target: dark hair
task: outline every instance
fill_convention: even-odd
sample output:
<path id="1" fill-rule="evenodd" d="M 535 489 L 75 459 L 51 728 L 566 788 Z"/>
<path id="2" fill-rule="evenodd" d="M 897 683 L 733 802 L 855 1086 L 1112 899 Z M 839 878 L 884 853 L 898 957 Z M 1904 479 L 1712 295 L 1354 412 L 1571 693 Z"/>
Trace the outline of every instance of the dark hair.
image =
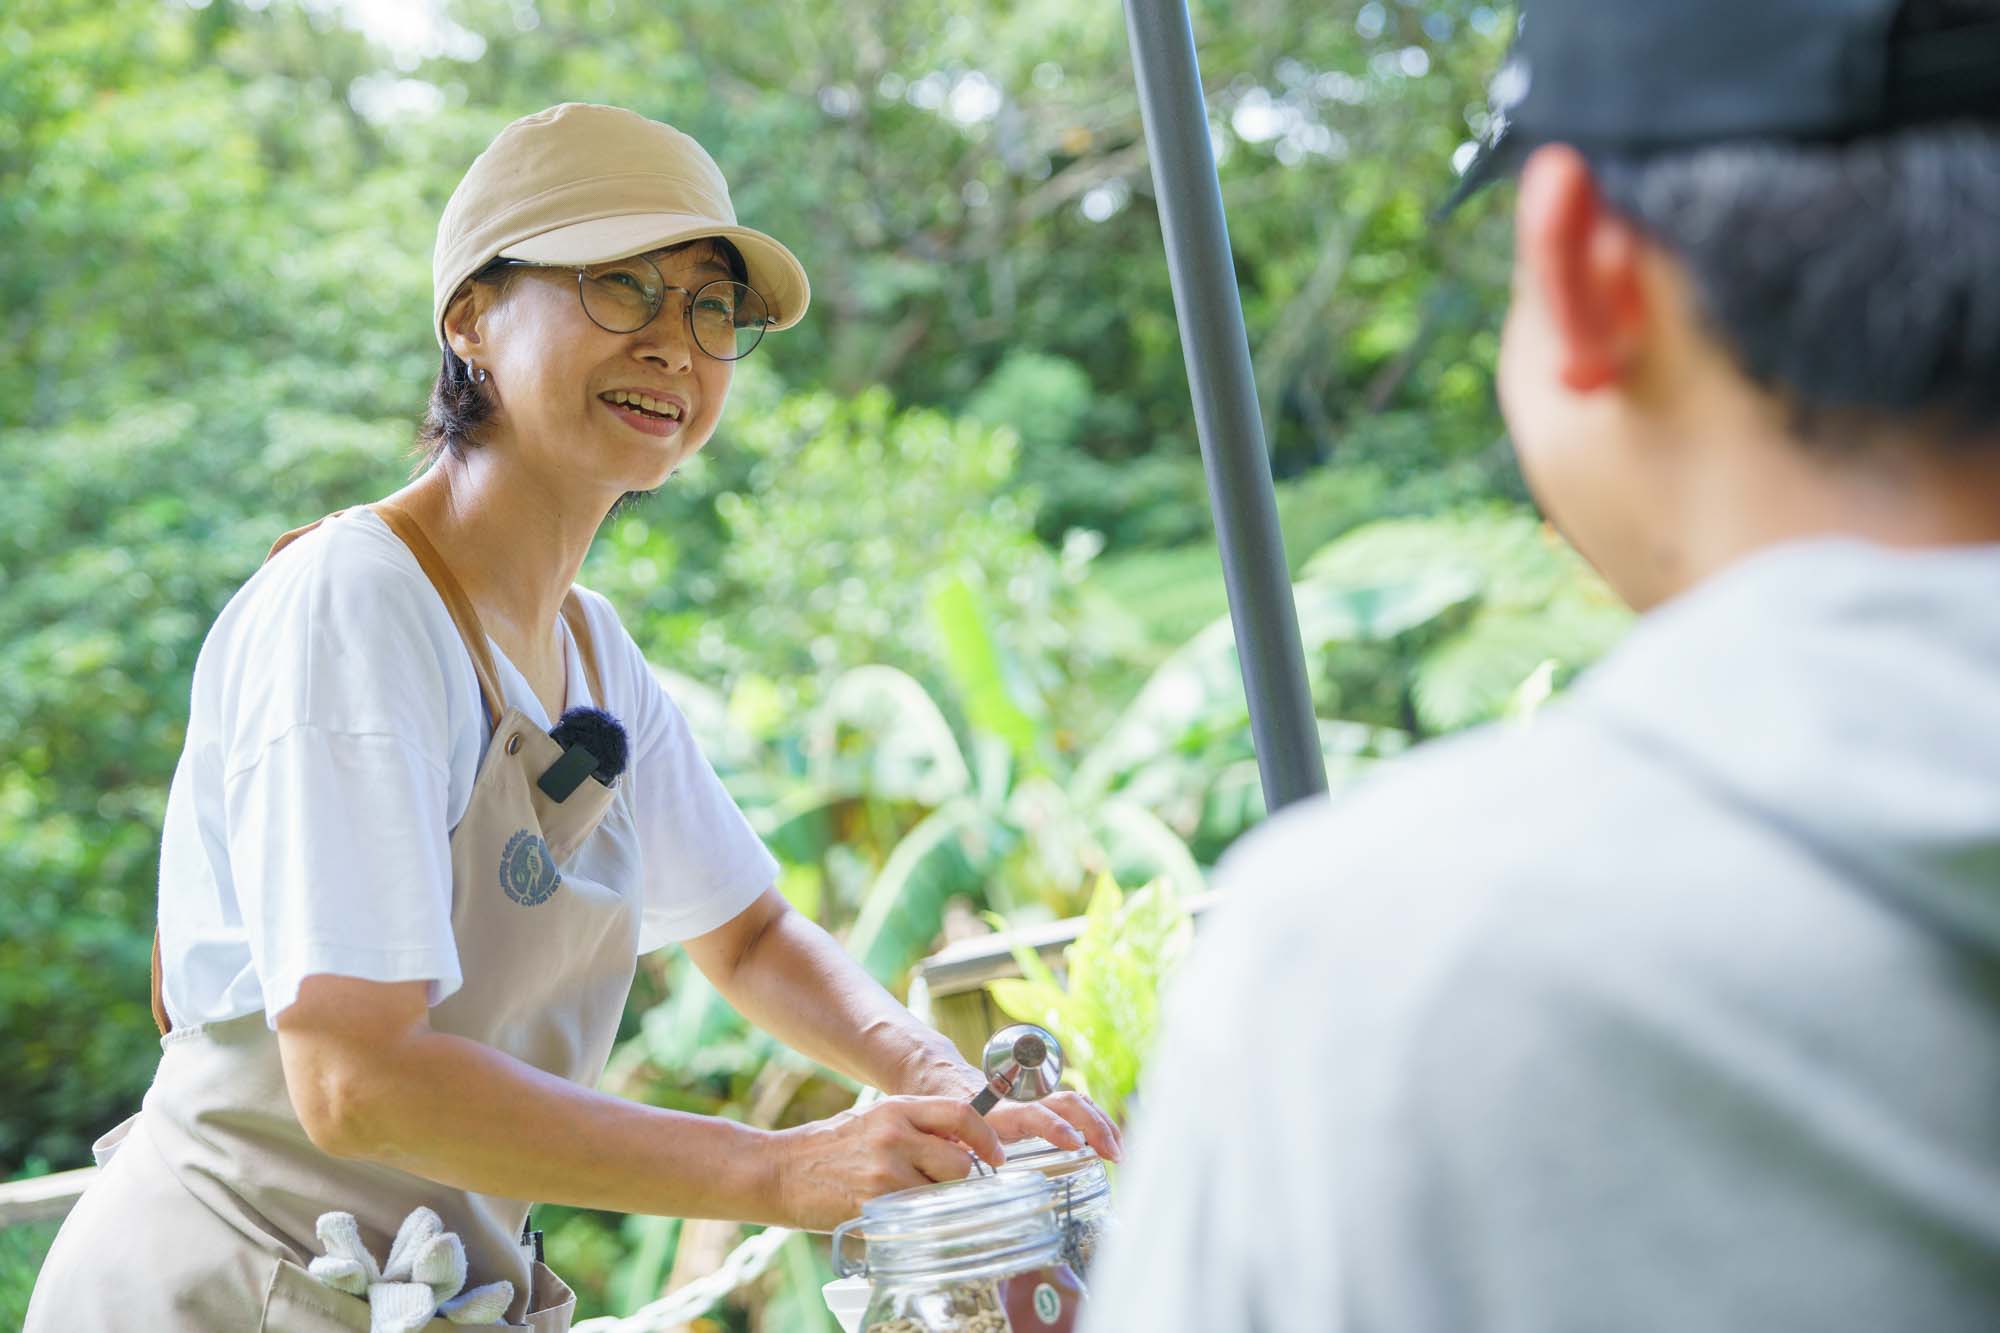
<path id="1" fill-rule="evenodd" d="M 479 433 L 494 414 L 494 401 L 472 377 L 470 367 L 448 346 L 443 350 L 440 370 L 432 389 L 425 419 L 419 428 L 413 451 L 416 458 L 413 475 L 426 471 L 446 450 L 459 458 L 480 444 Z M 666 253 L 673 254 L 698 246 L 708 245 L 727 266 L 734 281 L 747 282 L 747 266 L 738 248 L 722 237 L 703 237 L 671 247 Z M 505 284 L 519 269 L 494 259 L 473 274 L 465 282 Z"/>
<path id="2" fill-rule="evenodd" d="M 1844 142 L 1815 145 L 1755 143 L 1721 145 L 1645 159 L 1598 161 L 1594 170 L 1608 202 L 1676 254 L 1690 275 L 1703 316 L 1749 377 L 1790 404 L 1795 432 L 1813 448 L 1853 452 L 1893 432 L 1914 430 L 1943 446 L 2000 435 L 2000 169 L 2000 128 L 1989 123 L 1947 122 Z M 2000 20 L 2000 0 L 1909 0 L 1899 21 L 1900 32 L 1932 31 Z"/>

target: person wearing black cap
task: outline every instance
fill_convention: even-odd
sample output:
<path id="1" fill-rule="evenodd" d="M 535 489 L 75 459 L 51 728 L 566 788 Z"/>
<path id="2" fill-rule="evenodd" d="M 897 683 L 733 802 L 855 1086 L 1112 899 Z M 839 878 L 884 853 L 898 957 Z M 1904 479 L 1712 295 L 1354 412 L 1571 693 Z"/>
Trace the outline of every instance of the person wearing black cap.
<path id="1" fill-rule="evenodd" d="M 1500 400 L 1540 507 L 1643 618 L 1624 645 L 1526 728 L 1494 729 L 1430 747 L 1355 793 L 1286 810 L 1226 859 L 1221 894 L 1150 1064 L 1114 1235 L 1093 1283 L 1095 1329 L 1304 1331 L 1847 1330 L 2000 1328 L 2000 298 L 2000 4 L 1993 0 L 1529 0 L 1513 57 L 1495 85 L 1497 131 L 1460 193 L 1518 170 L 1514 287 L 1499 367 Z"/>

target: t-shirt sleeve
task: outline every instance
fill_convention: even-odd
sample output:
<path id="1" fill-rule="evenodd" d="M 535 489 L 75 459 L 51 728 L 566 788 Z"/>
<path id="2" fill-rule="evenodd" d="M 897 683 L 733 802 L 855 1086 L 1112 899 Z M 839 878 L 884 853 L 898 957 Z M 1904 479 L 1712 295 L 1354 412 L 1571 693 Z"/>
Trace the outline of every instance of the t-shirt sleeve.
<path id="1" fill-rule="evenodd" d="M 682 712 L 627 636 L 623 636 L 639 706 L 629 776 L 631 802 L 645 870 L 645 898 L 638 949 L 643 953 L 704 934 L 730 921 L 776 882 L 779 867 L 699 747 Z"/>
<path id="2" fill-rule="evenodd" d="M 458 699 L 451 648 L 423 602 L 429 588 L 357 544 L 353 533 L 318 547 L 279 555 L 234 613 L 219 667 L 226 857 L 270 1025 L 295 999 L 306 975 L 328 974 L 382 982 L 426 981 L 431 1005 L 456 991 L 462 979 L 452 928 L 448 812 L 451 727 L 472 700 Z"/>

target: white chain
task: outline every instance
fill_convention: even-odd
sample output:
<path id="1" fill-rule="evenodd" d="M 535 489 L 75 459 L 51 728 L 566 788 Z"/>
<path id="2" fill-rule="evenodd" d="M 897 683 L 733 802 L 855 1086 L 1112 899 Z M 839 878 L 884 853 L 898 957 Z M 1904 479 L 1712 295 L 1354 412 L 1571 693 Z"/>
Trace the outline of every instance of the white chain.
<path id="1" fill-rule="evenodd" d="M 742 1241 L 712 1273 L 696 1280 L 626 1316 L 600 1316 L 573 1325 L 571 1333 L 670 1333 L 709 1311 L 719 1300 L 763 1276 L 795 1230 L 772 1226 Z M 928 987 L 920 974 L 911 980 L 908 1007 L 920 1022 L 931 1023 Z M 881 1098 L 880 1090 L 863 1088 L 854 1105 L 858 1110 Z"/>
<path id="2" fill-rule="evenodd" d="M 724 1297 L 762 1276 L 794 1231 L 774 1226 L 759 1232 L 740 1244 L 714 1272 L 693 1282 L 625 1317 L 606 1316 L 587 1320 L 573 1326 L 573 1333 L 667 1333 L 702 1315 Z"/>

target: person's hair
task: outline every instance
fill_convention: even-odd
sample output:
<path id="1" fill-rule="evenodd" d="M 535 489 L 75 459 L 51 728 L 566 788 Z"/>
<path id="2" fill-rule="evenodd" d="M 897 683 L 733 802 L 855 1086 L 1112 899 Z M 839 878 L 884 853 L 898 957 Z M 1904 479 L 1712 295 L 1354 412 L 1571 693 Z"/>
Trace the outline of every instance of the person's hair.
<path id="1" fill-rule="evenodd" d="M 1753 143 L 1716 145 L 1652 158 L 1596 161 L 1593 172 L 1608 203 L 1673 253 L 1689 274 L 1704 320 L 1748 377 L 1789 404 L 1795 433 L 1811 448 L 1848 453 L 1889 437 L 1915 435 L 1942 447 L 2000 440 L 2000 171 L 2000 126 L 1951 121 L 1824 145 Z M 2000 21 L 2000 0 L 1909 0 L 1899 20 L 1899 34 Z"/>
<path id="2" fill-rule="evenodd" d="M 442 352 L 441 367 L 431 392 L 426 416 L 418 431 L 413 452 L 416 458 L 413 474 L 425 472 L 446 450 L 459 458 L 480 444 L 480 433 L 493 417 L 495 402 L 482 385 L 473 380 L 469 365 L 448 346 Z M 673 246 L 666 252 L 673 255 L 692 248 L 707 246 L 726 264 L 733 280 L 747 283 L 747 266 L 738 248 L 723 237 L 704 237 Z M 519 269 L 494 259 L 466 279 L 466 283 L 507 283 Z"/>

